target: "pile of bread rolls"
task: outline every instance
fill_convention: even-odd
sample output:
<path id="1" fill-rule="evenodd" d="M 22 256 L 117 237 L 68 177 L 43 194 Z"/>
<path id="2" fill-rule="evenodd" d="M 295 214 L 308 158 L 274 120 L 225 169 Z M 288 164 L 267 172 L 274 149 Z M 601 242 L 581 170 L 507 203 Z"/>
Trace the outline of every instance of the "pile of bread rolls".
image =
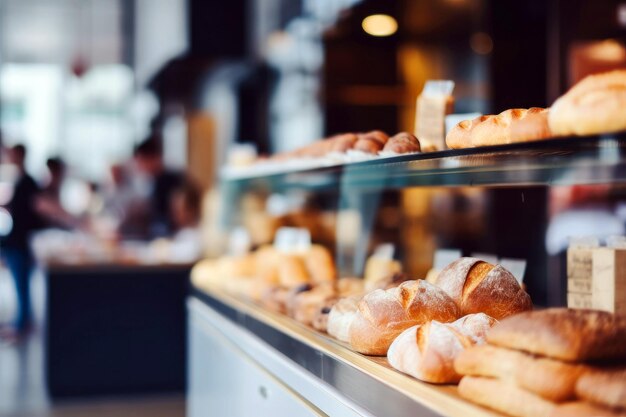
<path id="1" fill-rule="evenodd" d="M 422 151 L 419 140 L 413 135 L 406 132 L 402 132 L 390 137 L 385 133 L 378 130 L 362 133 L 349 133 L 339 134 L 325 139 L 319 140 L 311 144 L 293 151 L 280 153 L 272 156 L 268 161 L 282 161 L 290 159 L 303 158 L 320 158 L 332 154 L 341 154 L 351 151 L 357 151 L 372 155 L 387 154 L 385 153 L 400 154 L 413 153 Z"/>
<path id="2" fill-rule="evenodd" d="M 464 376 L 459 385 L 459 394 L 469 400 L 512 416 L 521 417 L 592 416 L 626 416 L 626 318 L 600 311 L 553 308 L 541 311 L 526 312 L 506 319 L 494 326 L 486 336 L 488 344 L 469 348 L 460 353 L 454 363 L 455 372 Z"/>
<path id="3" fill-rule="evenodd" d="M 499 320 L 507 316 L 532 309 L 531 300 L 511 273 L 498 265 L 493 265 L 475 258 L 461 258 L 443 269 L 434 285 L 424 280 L 403 281 L 399 286 L 371 291 L 359 300 L 354 298 L 341 300 L 330 310 L 327 328 L 328 333 L 341 341 L 348 343 L 353 350 L 368 355 L 387 355 L 390 365 L 399 370 L 424 381 L 435 383 L 456 383 L 460 378 L 453 368 L 454 359 L 464 348 L 483 343 L 487 330 Z"/>
<path id="4" fill-rule="evenodd" d="M 617 70 L 589 76 L 579 82 L 553 104 L 551 108 L 509 109 L 497 115 L 484 115 L 472 120 L 462 121 L 449 131 L 446 137 L 447 146 L 454 149 L 507 144 L 532 141 L 562 136 L 610 133 L 626 130 L 626 70 Z"/>

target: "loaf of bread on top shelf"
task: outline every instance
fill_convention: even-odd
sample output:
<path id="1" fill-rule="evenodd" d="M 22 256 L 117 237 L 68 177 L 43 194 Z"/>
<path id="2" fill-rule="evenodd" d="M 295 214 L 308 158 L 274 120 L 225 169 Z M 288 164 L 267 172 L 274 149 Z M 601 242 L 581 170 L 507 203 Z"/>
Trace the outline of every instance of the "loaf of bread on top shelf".
<path id="1" fill-rule="evenodd" d="M 488 263 L 476 258 L 465 257 L 453 262 L 442 270 L 438 276 L 436 284 L 446 292 L 458 305 L 463 315 L 482 312 L 498 320 L 502 319 L 510 315 L 533 309 L 532 303 L 528 294 L 524 291 L 515 278 L 510 272 L 501 266 Z"/>
<path id="2" fill-rule="evenodd" d="M 503 320 L 489 332 L 487 336 L 488 342 L 495 345 L 528 352 L 534 354 L 567 361 L 618 360 L 626 360 L 626 317 L 596 310 L 579 310 L 564 308 L 549 308 L 549 309 L 525 312 Z"/>
<path id="3" fill-rule="evenodd" d="M 464 376 L 461 380 L 458 389 L 461 396 L 466 399 L 484 406 L 514 417 L 549 417 L 557 405 L 521 388 L 509 382 L 491 378 Z"/>
<path id="4" fill-rule="evenodd" d="M 553 104 L 549 117 L 550 129 L 557 135 L 585 135 L 616 132 L 626 130 L 626 68 L 595 75 L 588 76 L 574 86 Z"/>
<path id="5" fill-rule="evenodd" d="M 399 154 L 412 153 L 418 152 L 422 151 L 420 142 L 417 137 L 407 132 L 401 132 L 391 137 L 385 144 L 382 151 L 387 152 L 391 152 Z"/>
<path id="6" fill-rule="evenodd" d="M 440 323 L 436 321 L 432 321 L 420 326 L 414 326 L 401 333 L 393 342 L 388 351 L 388 360 L 391 366 L 420 380 L 432 383 L 457 383 L 462 376 L 454 370 L 454 360 L 463 350 L 483 341 L 486 333 L 496 321 L 483 313 L 466 316 L 452 323 Z"/>
<path id="7" fill-rule="evenodd" d="M 354 146 L 353 150 L 356 150 L 376 155 L 381 151 L 387 142 L 389 138 L 388 134 L 378 130 L 365 133 L 358 134 L 358 139 Z"/>
<path id="8" fill-rule="evenodd" d="M 445 139 L 448 146 L 453 149 L 470 148 L 483 146 L 498 145 L 541 140 L 552 136 L 548 123 L 548 109 L 534 107 L 529 109 L 509 109 L 497 115 L 484 115 L 471 120 L 462 121 L 449 131 Z"/>
<path id="9" fill-rule="evenodd" d="M 395 338 L 404 330 L 414 325 L 421 324 L 434 320 L 444 323 L 456 320 L 459 316 L 459 309 L 451 298 L 441 289 L 422 280 L 404 282 L 397 287 L 386 290 L 375 290 L 365 295 L 358 304 L 358 309 L 349 327 L 349 341 L 351 346 L 355 351 L 369 355 L 386 355 L 389 347 Z"/>

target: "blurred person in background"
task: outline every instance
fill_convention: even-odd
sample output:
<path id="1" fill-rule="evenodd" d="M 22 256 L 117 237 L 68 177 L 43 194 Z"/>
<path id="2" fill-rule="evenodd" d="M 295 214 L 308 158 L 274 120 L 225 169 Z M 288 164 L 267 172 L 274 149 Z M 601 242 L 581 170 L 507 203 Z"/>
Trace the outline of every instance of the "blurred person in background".
<path id="1" fill-rule="evenodd" d="M 57 157 L 50 158 L 45 162 L 49 172 L 49 179 L 36 200 L 36 209 L 43 221 L 45 227 L 68 229 L 73 229 L 80 225 L 80 219 L 72 215 L 65 210 L 61 202 L 61 188 L 65 179 L 67 168 L 62 159 Z"/>
<path id="2" fill-rule="evenodd" d="M 18 172 L 12 196 L 6 207 L 12 217 L 13 226 L 11 230 L 2 242 L 2 256 L 13 277 L 17 294 L 18 308 L 17 316 L 13 328 L 3 329 L 0 335 L 3 339 L 12 340 L 17 340 L 27 333 L 32 323 L 32 314 L 30 294 L 30 278 L 35 264 L 34 257 L 30 245 L 30 240 L 32 233 L 41 227 L 41 219 L 35 208 L 36 200 L 41 192 L 34 179 L 26 172 L 25 165 L 27 151 L 24 145 L 17 145 L 9 150 L 10 161 L 14 164 Z"/>
<path id="3" fill-rule="evenodd" d="M 136 149 L 134 155 L 134 164 L 139 173 L 140 181 L 144 182 L 143 186 L 146 190 L 148 213 L 148 238 L 171 236 L 175 230 L 171 201 L 175 191 L 183 185 L 183 176 L 179 173 L 166 169 L 163 158 L 162 140 L 159 134 L 153 133 L 142 143 Z"/>

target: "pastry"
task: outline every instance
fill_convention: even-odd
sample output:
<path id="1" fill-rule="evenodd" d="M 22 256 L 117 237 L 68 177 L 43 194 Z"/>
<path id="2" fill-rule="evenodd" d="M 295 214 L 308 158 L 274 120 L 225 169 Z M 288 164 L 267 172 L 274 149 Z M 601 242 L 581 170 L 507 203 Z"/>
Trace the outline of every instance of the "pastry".
<path id="1" fill-rule="evenodd" d="M 421 151 L 420 143 L 418 139 L 413 135 L 404 131 L 393 136 L 387 141 L 382 150 L 384 152 L 391 152 L 399 154 L 412 153 Z"/>

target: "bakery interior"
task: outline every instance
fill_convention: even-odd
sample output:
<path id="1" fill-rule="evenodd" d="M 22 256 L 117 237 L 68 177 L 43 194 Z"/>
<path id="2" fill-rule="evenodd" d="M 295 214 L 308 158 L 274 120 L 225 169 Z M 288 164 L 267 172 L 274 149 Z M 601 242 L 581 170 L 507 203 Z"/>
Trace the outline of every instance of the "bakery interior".
<path id="1" fill-rule="evenodd" d="M 626 3 L 622 0 L 228 0 L 0 0 L 0 416 L 346 416 L 599 417 L 626 416 Z"/>

